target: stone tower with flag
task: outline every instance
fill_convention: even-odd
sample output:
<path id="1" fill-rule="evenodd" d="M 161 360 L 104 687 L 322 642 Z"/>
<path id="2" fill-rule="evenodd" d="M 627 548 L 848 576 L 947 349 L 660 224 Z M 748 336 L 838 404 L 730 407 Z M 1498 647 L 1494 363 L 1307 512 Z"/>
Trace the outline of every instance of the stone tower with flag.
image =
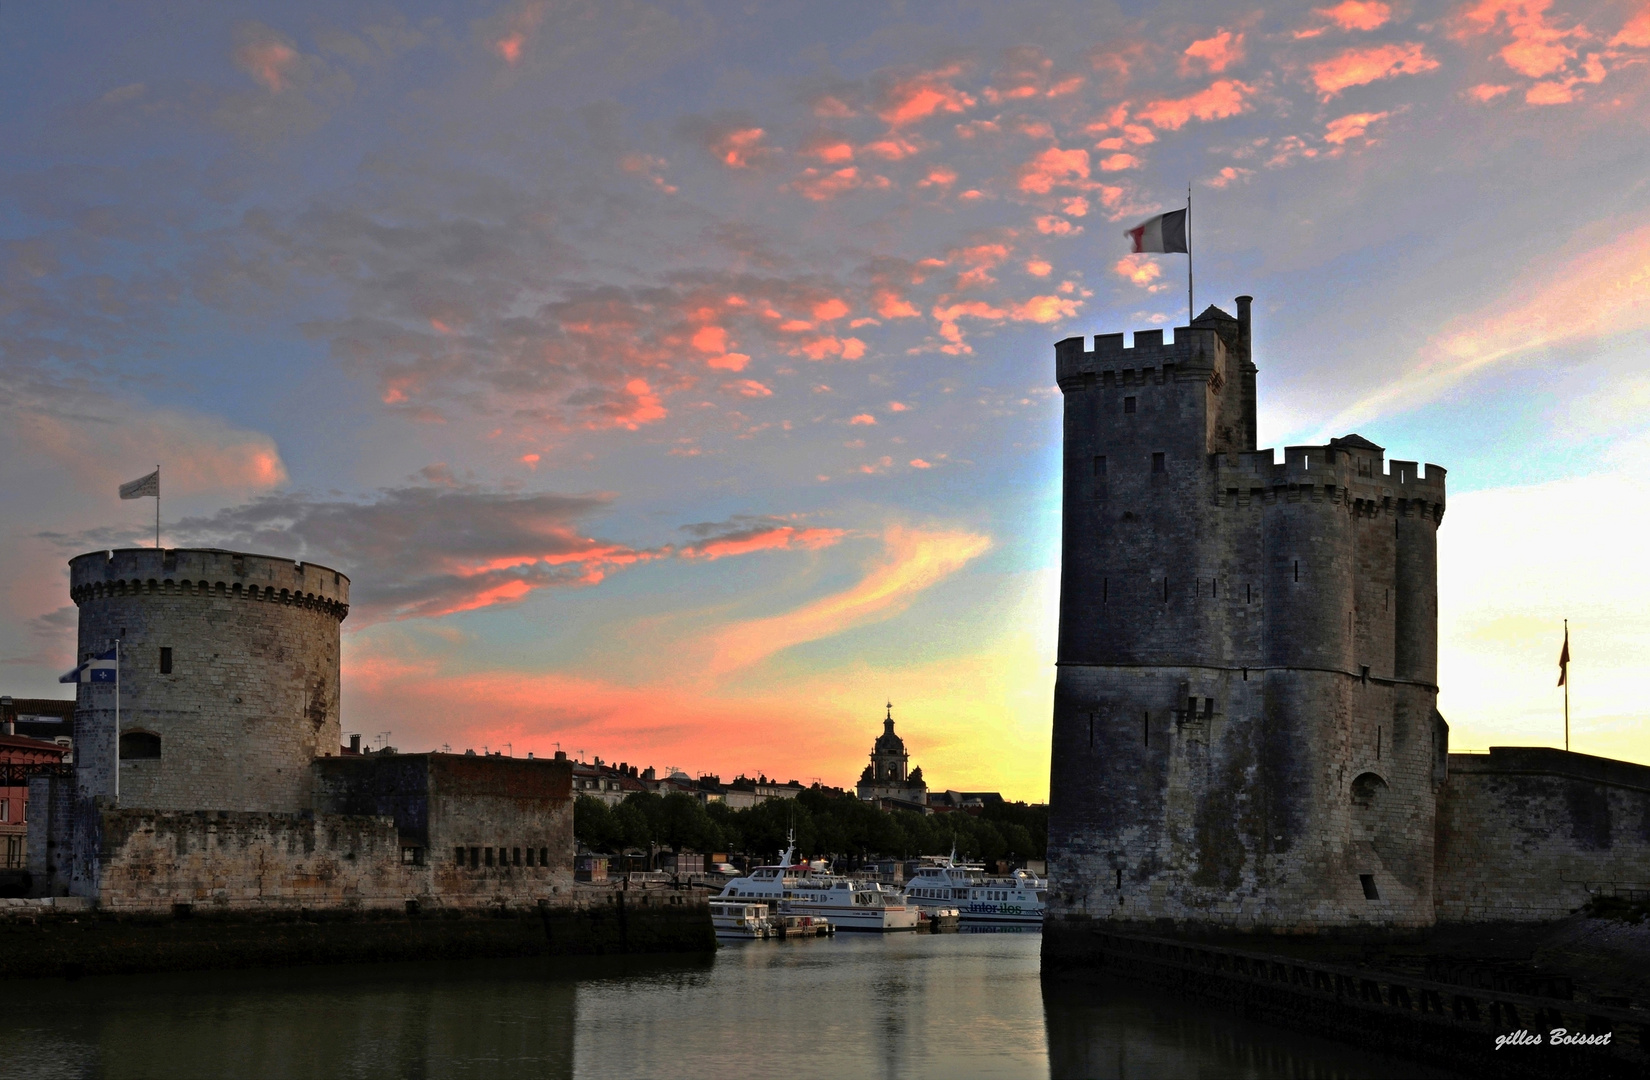
<path id="1" fill-rule="evenodd" d="M 1054 705 L 1049 852 L 1051 922 L 1071 919 L 1295 931 L 1340 927 L 1412 928 L 1433 922 L 1434 809 L 1447 753 L 1447 728 L 1436 710 L 1436 532 L 1444 510 L 1444 470 L 1384 459 L 1383 449 L 1356 435 L 1276 452 L 1256 449 L 1256 368 L 1251 359 L 1250 297 L 1238 297 L 1236 318 L 1211 306 L 1165 344 L 1161 330 L 1136 332 L 1131 348 L 1118 333 L 1056 344 L 1057 379 L 1064 398 L 1064 527 L 1058 670 Z"/>

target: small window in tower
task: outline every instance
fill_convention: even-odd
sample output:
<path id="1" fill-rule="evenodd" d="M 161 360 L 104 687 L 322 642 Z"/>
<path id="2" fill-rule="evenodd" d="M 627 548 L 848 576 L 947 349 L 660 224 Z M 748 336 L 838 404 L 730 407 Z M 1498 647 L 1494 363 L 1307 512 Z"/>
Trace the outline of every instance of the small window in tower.
<path id="1" fill-rule="evenodd" d="M 1131 415 L 1137 411 L 1137 399 L 1131 396 L 1124 399 L 1124 412 Z"/>
<path id="2" fill-rule="evenodd" d="M 160 647 L 159 654 L 159 673 L 164 675 L 173 673 L 173 652 L 172 647 Z"/>
<path id="3" fill-rule="evenodd" d="M 130 760 L 159 759 L 161 755 L 161 738 L 158 734 L 142 731 L 128 731 L 121 734 L 119 740 L 119 756 L 121 760 Z"/>
<path id="4" fill-rule="evenodd" d="M 1094 745 L 1095 725 L 1096 716 L 1092 712 L 1089 716 L 1089 748 L 1093 749 Z"/>
<path id="5" fill-rule="evenodd" d="M 1360 874 L 1359 878 L 1365 898 L 1371 900 L 1378 900 L 1380 897 L 1372 874 Z"/>
<path id="6" fill-rule="evenodd" d="M 1169 581 L 1167 577 L 1163 581 L 1163 601 L 1166 602 L 1169 600 Z"/>
<path id="7" fill-rule="evenodd" d="M 471 869 L 478 869 L 480 866 L 480 848 L 472 845 L 469 849 L 469 864 Z"/>
<path id="8" fill-rule="evenodd" d="M 1293 564 L 1294 580 L 1297 583 L 1300 579 L 1299 563 L 1297 559 Z"/>
<path id="9" fill-rule="evenodd" d="M 1245 604 L 1252 602 L 1252 586 L 1246 583 L 1245 588 Z"/>
<path id="10" fill-rule="evenodd" d="M 518 846 L 517 848 L 512 848 L 512 863 L 517 866 L 522 865 L 522 859 L 521 850 Z"/>
<path id="11" fill-rule="evenodd" d="M 494 864 L 493 847 L 484 847 L 484 865 L 491 868 Z"/>
<path id="12" fill-rule="evenodd" d="M 1096 455 L 1093 459 L 1093 475 L 1097 478 L 1105 478 L 1107 475 L 1107 459 L 1105 455 Z"/>
<path id="13" fill-rule="evenodd" d="M 1143 713 L 1143 745 L 1149 746 L 1149 711 Z"/>
<path id="14" fill-rule="evenodd" d="M 1166 460 L 1165 453 L 1161 452 L 1154 452 L 1152 455 L 1152 472 L 1160 474 L 1166 472 Z"/>
<path id="15" fill-rule="evenodd" d="M 460 868 L 463 868 L 467 860 L 467 852 L 465 847 L 458 845 L 455 849 L 455 861 Z"/>
<path id="16" fill-rule="evenodd" d="M 1103 606 L 1109 602 L 1109 578 L 1103 578 L 1102 597 Z"/>
<path id="17" fill-rule="evenodd" d="M 539 850 L 539 865 L 542 867 L 548 866 L 548 847 L 541 847 Z"/>

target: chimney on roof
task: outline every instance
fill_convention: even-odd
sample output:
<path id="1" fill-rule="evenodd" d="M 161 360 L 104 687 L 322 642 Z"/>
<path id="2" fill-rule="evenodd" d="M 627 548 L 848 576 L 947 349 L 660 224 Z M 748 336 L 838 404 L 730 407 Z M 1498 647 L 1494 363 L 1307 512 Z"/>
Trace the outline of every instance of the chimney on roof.
<path id="1" fill-rule="evenodd" d="M 567 761 L 567 756 L 565 752 L 558 749 L 555 753 L 554 761 L 563 762 Z"/>
<path id="2" fill-rule="evenodd" d="M 361 734 L 350 734 L 349 748 L 351 753 L 359 755 L 361 751 Z"/>

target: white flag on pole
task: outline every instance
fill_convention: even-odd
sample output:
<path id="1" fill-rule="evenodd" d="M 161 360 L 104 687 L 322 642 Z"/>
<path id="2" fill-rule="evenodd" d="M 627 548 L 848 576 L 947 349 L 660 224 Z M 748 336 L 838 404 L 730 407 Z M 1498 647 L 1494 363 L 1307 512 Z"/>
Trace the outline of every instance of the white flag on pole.
<path id="1" fill-rule="evenodd" d="M 135 499 L 145 497 L 160 497 L 159 469 L 151 473 L 131 482 L 120 485 L 119 490 L 119 497 L 124 500 Z"/>

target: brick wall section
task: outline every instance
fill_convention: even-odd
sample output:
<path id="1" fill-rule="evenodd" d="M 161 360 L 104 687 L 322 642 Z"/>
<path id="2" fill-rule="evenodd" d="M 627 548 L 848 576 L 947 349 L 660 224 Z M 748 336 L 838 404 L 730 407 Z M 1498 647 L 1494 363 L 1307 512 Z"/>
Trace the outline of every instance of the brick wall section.
<path id="1" fill-rule="evenodd" d="M 1050 825 L 1051 914 L 1307 932 L 1329 927 L 1413 927 L 1431 924 L 1435 794 L 1448 732 L 1436 710 L 1436 530 L 1443 514 L 1444 470 L 1393 460 L 1363 440 L 1286 449 L 1282 463 L 1254 443 L 1255 367 L 1250 358 L 1249 301 L 1240 297 L 1237 319 L 1211 309 L 1164 345 L 1161 331 L 1137 332 L 1129 349 L 1119 334 L 1057 344 L 1056 376 L 1064 397 L 1064 522 L 1059 658 L 1054 711 Z"/>
<path id="2" fill-rule="evenodd" d="M 1627 888 L 1650 889 L 1650 767 L 1547 748 L 1495 748 L 1487 755 L 1449 754 L 1449 775 L 1439 801 L 1435 901 L 1439 922 L 1534 921 L 1561 918 L 1583 905 L 1591 893 Z"/>
<path id="3" fill-rule="evenodd" d="M 349 578 L 329 568 L 277 558 L 215 550 L 127 549 L 86 554 L 71 560 L 71 597 L 79 607 L 79 655 L 105 651 L 112 638 L 122 638 L 121 731 L 148 731 L 161 737 L 160 759 L 126 761 L 120 766 L 119 805 L 164 810 L 198 809 L 293 813 L 310 808 L 310 760 L 339 751 L 339 628 L 348 610 Z M 84 796 L 115 796 L 115 692 L 110 684 L 82 684 L 78 689 L 75 735 L 77 771 Z M 161 648 L 171 648 L 172 672 L 161 673 Z"/>

